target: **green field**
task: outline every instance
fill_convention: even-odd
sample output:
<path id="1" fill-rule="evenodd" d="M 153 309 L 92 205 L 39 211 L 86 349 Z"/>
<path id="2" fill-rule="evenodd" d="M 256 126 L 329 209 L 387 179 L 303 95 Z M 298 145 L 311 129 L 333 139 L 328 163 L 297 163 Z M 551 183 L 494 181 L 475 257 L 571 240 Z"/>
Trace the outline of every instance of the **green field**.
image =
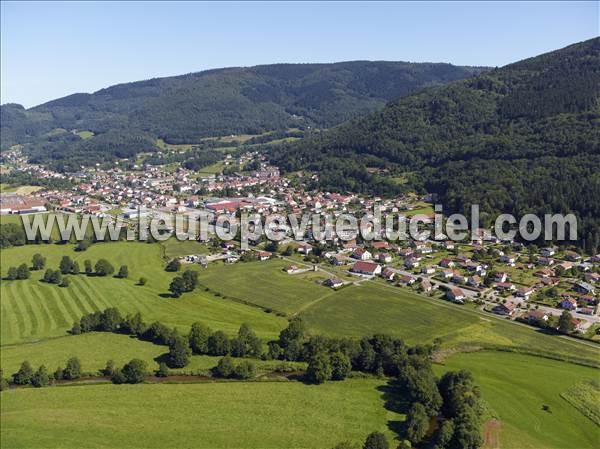
<path id="1" fill-rule="evenodd" d="M 204 285 L 225 295 L 241 299 L 265 307 L 287 313 L 294 313 L 316 301 L 322 300 L 336 294 L 333 290 L 317 284 L 317 280 L 322 280 L 328 277 L 325 273 L 315 272 L 309 272 L 292 275 L 285 273 L 282 269 L 291 264 L 283 260 L 270 260 L 261 262 L 239 263 L 233 265 L 219 264 L 210 264 L 208 269 L 201 272 L 199 282 Z"/>
<path id="2" fill-rule="evenodd" d="M 166 293 L 173 274 L 164 271 L 164 261 L 161 257 L 161 246 L 152 244 L 127 242 L 92 245 L 86 252 L 75 252 L 72 245 L 31 245 L 3 250 L 1 256 L 3 277 L 11 265 L 29 263 L 33 254 L 41 251 L 47 258 L 47 266 L 57 268 L 62 255 L 68 255 L 78 261 L 82 270 L 84 259 L 96 260 L 106 257 L 117 269 L 122 264 L 129 265 L 129 279 L 116 279 L 112 277 L 89 277 L 83 274 L 70 276 L 71 286 L 64 288 L 40 282 L 44 271 L 33 272 L 31 279 L 22 281 L 0 281 L 0 304 L 2 308 L 1 331 L 3 345 L 65 335 L 75 320 L 80 318 L 83 314 L 113 306 L 125 313 L 140 311 L 146 321 L 159 320 L 170 326 L 178 326 L 183 333 L 194 321 L 202 321 L 214 328 L 234 335 L 242 322 L 251 323 L 253 328 L 263 338 L 274 338 L 285 325 L 285 320 L 252 307 L 218 298 L 199 289 L 178 299 L 159 296 Z M 143 276 L 149 280 L 145 286 L 136 285 L 137 280 Z"/>
<path id="3" fill-rule="evenodd" d="M 173 237 L 161 243 L 164 248 L 164 254 L 166 258 L 171 258 L 188 255 L 196 254 L 208 254 L 209 251 L 207 246 L 194 240 L 185 240 L 181 241 Z"/>
<path id="4" fill-rule="evenodd" d="M 477 385 L 481 387 L 482 396 L 501 422 L 500 433 L 500 447 L 504 449 L 531 449 L 535 448 L 560 449 L 575 449 L 596 448 L 600 439 L 600 428 L 560 396 L 563 391 L 573 385 L 585 379 L 600 379 L 600 370 L 536 357 L 517 354 L 492 351 L 454 355 L 446 361 L 445 366 L 434 366 L 439 375 L 446 370 L 467 369 L 473 373 Z M 544 405 L 549 406 L 549 411 L 542 410 Z"/>
<path id="5" fill-rule="evenodd" d="M 315 332 L 338 336 L 351 336 L 358 337 L 379 332 L 398 336 L 410 343 L 431 343 L 435 337 L 441 338 L 443 347 L 470 346 L 475 345 L 488 348 L 507 347 L 527 352 L 533 352 L 555 357 L 577 359 L 584 359 L 588 362 L 598 364 L 600 357 L 599 348 L 555 336 L 546 335 L 532 327 L 511 323 L 506 320 L 484 315 L 464 306 L 459 306 L 437 299 L 432 299 L 412 292 L 406 289 L 396 288 L 370 281 L 344 288 L 300 313 L 311 329 Z"/>
<path id="6" fill-rule="evenodd" d="M 569 387 L 568 389 L 561 393 L 561 397 L 564 399 L 576 408 L 583 414 L 589 418 L 599 426 L 600 426 L 600 383 L 597 375 L 596 378 L 583 380 Z"/>
<path id="7" fill-rule="evenodd" d="M 139 448 L 193 447 L 210 449 L 229 448 L 249 448 L 272 449 L 313 448 L 328 449 L 341 440 L 362 441 L 368 433 L 377 430 L 385 432 L 392 438 L 387 423 L 403 419 L 401 415 L 386 410 L 381 389 L 386 383 L 380 380 L 360 379 L 315 386 L 294 382 L 230 382 L 170 385 L 102 385 L 13 390 L 2 393 L 2 446 L 8 448 L 112 448 L 118 447 Z"/>

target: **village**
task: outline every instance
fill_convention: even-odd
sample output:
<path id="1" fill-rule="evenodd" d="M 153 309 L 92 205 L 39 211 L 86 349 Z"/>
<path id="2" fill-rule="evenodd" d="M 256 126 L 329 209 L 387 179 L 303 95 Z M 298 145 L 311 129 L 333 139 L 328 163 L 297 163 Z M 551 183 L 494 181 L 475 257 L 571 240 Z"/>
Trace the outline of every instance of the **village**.
<path id="1" fill-rule="evenodd" d="M 409 240 L 399 242 L 335 239 L 316 241 L 310 231 L 295 239 L 288 236 L 277 245 L 261 240 L 252 242 L 251 255 L 244 255 L 237 242 L 216 242 L 211 234 L 205 241 L 205 252 L 180 256 L 182 263 L 236 262 L 254 259 L 262 261 L 277 257 L 288 260 L 287 274 L 292 275 L 311 270 L 320 270 L 329 276 L 322 284 L 338 290 L 348 284 L 373 280 L 463 305 L 470 305 L 484 312 L 541 327 L 556 327 L 557 318 L 566 310 L 572 318 L 572 330 L 591 336 L 599 327 L 597 287 L 600 282 L 600 255 L 585 257 L 567 248 L 526 246 L 516 241 L 502 241 L 490 235 L 488 229 L 479 229 L 467 241 Z M 0 213 L 6 215 L 38 213 L 52 210 L 72 214 L 88 214 L 110 218 L 120 214 L 125 217 L 127 226 L 134 227 L 141 215 L 171 217 L 184 214 L 188 217 L 209 216 L 213 227 L 219 216 L 243 211 L 264 216 L 275 213 L 329 213 L 335 216 L 345 213 L 368 214 L 376 203 L 384 211 L 413 215 L 422 214 L 434 218 L 429 196 L 407 195 L 392 199 L 370 198 L 358 195 L 304 190 L 302 179 L 284 177 L 258 153 L 246 152 L 234 157 L 227 155 L 214 173 L 196 172 L 180 167 L 168 172 L 161 165 L 139 164 L 127 169 L 116 166 L 110 169 L 83 168 L 77 173 L 56 173 L 40 165 L 27 163 L 17 150 L 4 155 L 3 162 L 31 175 L 45 179 L 68 179 L 73 183 L 70 189 L 43 188 L 28 195 L 1 194 Z M 312 177 L 317 175 L 308 173 L 300 176 Z M 255 170 L 244 170 L 251 165 Z"/>

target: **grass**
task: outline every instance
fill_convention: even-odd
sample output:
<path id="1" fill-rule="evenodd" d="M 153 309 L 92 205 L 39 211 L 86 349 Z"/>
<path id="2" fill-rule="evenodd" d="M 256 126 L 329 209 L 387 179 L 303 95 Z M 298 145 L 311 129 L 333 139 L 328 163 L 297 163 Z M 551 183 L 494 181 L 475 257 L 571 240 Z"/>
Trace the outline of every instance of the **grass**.
<path id="1" fill-rule="evenodd" d="M 217 298 L 199 289 L 178 299 L 163 297 L 174 274 L 165 272 L 160 246 L 155 244 L 128 242 L 94 244 L 86 252 L 75 252 L 72 245 L 28 245 L 23 247 L 6 249 L 1 252 L 2 276 L 6 275 L 9 266 L 24 262 L 29 264 L 33 255 L 38 252 L 47 257 L 47 267 L 57 268 L 62 255 L 68 255 L 75 259 L 83 270 L 85 258 L 94 262 L 103 257 L 108 260 L 117 268 L 122 264 L 129 265 L 129 279 L 116 279 L 112 277 L 89 277 L 83 274 L 70 276 L 71 286 L 64 288 L 39 282 L 44 270 L 33 272 L 30 280 L 19 281 L 1 281 L 0 289 L 1 321 L 1 340 L 3 345 L 37 340 L 64 335 L 76 319 L 80 318 L 83 314 L 113 306 L 117 307 L 124 313 L 141 312 L 146 321 L 159 320 L 170 326 L 177 326 L 184 333 L 194 321 L 202 321 L 215 329 L 220 329 L 233 335 L 244 321 L 250 323 L 261 337 L 273 339 L 286 324 L 283 319 L 242 304 Z M 143 286 L 136 285 L 137 280 L 142 276 L 147 278 L 147 284 Z"/>
<path id="2" fill-rule="evenodd" d="M 476 383 L 480 386 L 483 398 L 493 410 L 501 422 L 500 445 L 503 449 L 525 449 L 536 448 L 559 449 L 584 449 L 597 447 L 600 436 L 600 429 L 560 396 L 567 386 L 589 378 L 598 379 L 600 372 L 596 369 L 524 355 L 489 351 L 454 355 L 442 366 L 434 367 L 439 374 L 447 370 L 467 369 L 473 373 Z M 544 404 L 549 407 L 549 412 L 543 409 Z"/>
<path id="3" fill-rule="evenodd" d="M 197 174 L 203 175 L 207 175 L 218 174 L 222 172 L 225 166 L 225 163 L 221 161 L 204 167 L 199 170 Z"/>
<path id="4" fill-rule="evenodd" d="M 241 299 L 268 308 L 287 313 L 296 312 L 313 302 L 333 294 L 332 290 L 315 283 L 316 279 L 325 279 L 327 275 L 319 273 L 308 273 L 296 275 L 290 275 L 282 270 L 291 263 L 281 260 L 271 260 L 260 262 L 238 263 L 234 265 L 218 264 L 210 264 L 207 270 L 200 272 L 199 283 L 224 295 Z"/>
<path id="5" fill-rule="evenodd" d="M 206 245 L 193 240 L 185 240 L 181 241 L 173 237 L 161 243 L 164 248 L 164 254 L 166 258 L 170 258 L 188 255 L 208 254 L 209 251 Z"/>
<path id="6" fill-rule="evenodd" d="M 111 448 L 118 447 L 141 448 L 188 447 L 213 449 L 226 448 L 318 448 L 327 449 L 344 440 L 363 441 L 367 434 L 376 430 L 384 432 L 392 439 L 393 435 L 388 429 L 388 423 L 403 416 L 385 409 L 381 391 L 385 381 L 370 379 L 357 379 L 317 386 L 304 385 L 298 382 L 231 382 L 159 385 L 100 385 L 14 390 L 2 393 L 1 414 L 3 447 L 86 448 Z"/>
<path id="7" fill-rule="evenodd" d="M 43 363 L 52 373 L 59 365 L 64 367 L 66 360 L 74 356 L 80 359 L 84 372 L 91 373 L 96 373 L 105 367 L 108 360 L 112 359 L 118 367 L 133 359 L 138 358 L 146 361 L 149 370 L 156 370 L 158 366 L 157 358 L 168 352 L 168 347 L 145 342 L 125 335 L 99 332 L 70 336 L 72 335 L 31 343 L 2 347 L 1 354 L 1 366 L 7 378 L 17 371 L 23 361 L 28 360 L 35 369 Z M 205 372 L 216 366 L 221 357 L 193 355 L 185 368 L 170 371 L 174 373 L 196 374 Z M 274 371 L 281 361 L 273 361 L 253 360 L 259 372 Z M 300 369 L 305 369 L 305 364 L 293 362 L 289 364 Z"/>
<path id="8" fill-rule="evenodd" d="M 553 335 L 548 335 L 532 327 L 513 323 L 487 315 L 483 315 L 465 306 L 454 305 L 438 299 L 431 299 L 402 288 L 394 288 L 370 281 L 344 288 L 306 309 L 301 315 L 313 331 L 329 335 L 358 337 L 375 333 L 386 333 L 398 336 L 410 343 L 424 343 L 431 342 L 436 338 L 441 338 L 444 347 L 448 348 L 475 345 L 487 348 L 505 348 L 515 351 L 537 353 L 550 357 L 583 362 L 598 365 L 599 351 L 597 346 L 589 346 Z"/>
<path id="9" fill-rule="evenodd" d="M 86 140 L 91 138 L 95 135 L 94 134 L 92 131 L 86 130 L 81 130 L 74 133 L 83 139 Z"/>
<path id="10" fill-rule="evenodd" d="M 600 426 L 600 385 L 598 377 L 597 375 L 595 379 L 587 379 L 574 384 L 560 395 L 564 399 L 595 423 L 596 425 Z"/>

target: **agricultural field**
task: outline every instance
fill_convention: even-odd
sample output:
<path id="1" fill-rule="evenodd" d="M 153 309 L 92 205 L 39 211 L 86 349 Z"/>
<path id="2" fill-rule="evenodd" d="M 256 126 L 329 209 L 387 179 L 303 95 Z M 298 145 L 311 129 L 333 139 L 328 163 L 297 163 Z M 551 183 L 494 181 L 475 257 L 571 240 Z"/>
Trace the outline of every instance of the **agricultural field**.
<path id="1" fill-rule="evenodd" d="M 318 281 L 329 278 L 326 274 L 321 272 L 308 272 L 297 274 L 288 274 L 282 270 L 291 263 L 282 260 L 269 260 L 269 261 L 246 263 L 239 263 L 232 265 L 220 264 L 212 264 L 200 274 L 199 283 L 224 295 L 244 300 L 257 305 L 286 313 L 294 313 L 316 302 L 335 295 L 334 291 L 324 286 L 318 285 Z"/>
<path id="2" fill-rule="evenodd" d="M 164 256 L 169 259 L 172 258 L 186 255 L 199 254 L 208 254 L 209 251 L 207 246 L 194 240 L 185 240 L 181 241 L 172 236 L 171 238 L 161 243 L 164 249 Z"/>
<path id="3" fill-rule="evenodd" d="M 112 448 L 117 447 L 140 448 L 193 447 L 210 449 L 229 448 L 311 448 L 328 449 L 343 440 L 362 441 L 368 433 L 378 429 L 393 439 L 394 435 L 388 428 L 389 424 L 403 419 L 403 415 L 385 409 L 384 391 L 385 381 L 374 379 L 354 379 L 315 386 L 294 382 L 227 382 L 169 385 L 96 385 L 14 390 L 2 393 L 2 447 L 54 447 L 59 440 L 62 448 Z"/>
<path id="4" fill-rule="evenodd" d="M 159 320 L 170 326 L 176 326 L 184 333 L 194 321 L 203 321 L 215 330 L 219 329 L 233 335 L 242 323 L 249 322 L 260 337 L 273 339 L 286 324 L 284 319 L 249 306 L 221 299 L 199 289 L 178 299 L 169 298 L 166 291 L 174 274 L 165 272 L 160 246 L 155 244 L 128 242 L 94 244 L 86 252 L 75 252 L 72 245 L 31 245 L 1 250 L 2 276 L 6 275 L 9 267 L 25 263 L 29 264 L 33 255 L 38 252 L 47 257 L 47 267 L 57 268 L 63 255 L 68 255 L 78 262 L 82 271 L 86 258 L 94 262 L 101 258 L 109 260 L 116 268 L 123 264 L 129 267 L 129 279 L 88 276 L 82 274 L 68 276 L 72 283 L 66 288 L 40 282 L 44 270 L 33 272 L 29 280 L 1 281 L 0 290 L 2 313 L 2 345 L 12 344 L 65 335 L 75 321 L 84 314 L 114 306 L 124 313 L 140 311 L 147 322 Z M 136 285 L 139 277 L 147 277 L 147 282 L 145 286 Z"/>
<path id="5" fill-rule="evenodd" d="M 573 448 L 582 449 L 598 447 L 600 439 L 600 427 L 561 397 L 562 392 L 583 381 L 600 379 L 600 370 L 558 361 L 518 354 L 493 351 L 457 354 L 452 356 L 442 365 L 433 366 L 438 375 L 447 370 L 467 369 L 472 372 L 484 399 L 500 423 L 496 430 L 499 434 L 499 443 L 496 447 L 507 449 L 531 449 L 536 448 L 559 449 Z"/>

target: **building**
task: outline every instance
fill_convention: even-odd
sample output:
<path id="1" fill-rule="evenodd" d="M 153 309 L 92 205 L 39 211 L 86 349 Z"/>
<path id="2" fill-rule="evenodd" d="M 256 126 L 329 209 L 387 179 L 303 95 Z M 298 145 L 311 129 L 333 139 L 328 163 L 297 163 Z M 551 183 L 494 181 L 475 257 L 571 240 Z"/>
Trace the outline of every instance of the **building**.
<path id="1" fill-rule="evenodd" d="M 492 310 L 492 312 L 497 314 L 500 315 L 507 316 L 511 316 L 514 314 L 516 307 L 513 303 L 509 302 L 508 302 L 504 304 L 499 304 L 495 306 Z"/>
<path id="2" fill-rule="evenodd" d="M 361 247 L 359 247 L 354 250 L 352 257 L 358 260 L 364 261 L 369 260 L 372 258 L 372 254 L 368 251 Z"/>
<path id="3" fill-rule="evenodd" d="M 372 262 L 362 261 L 357 261 L 353 266 L 351 270 L 354 273 L 362 275 L 373 276 L 380 274 L 383 268 L 378 264 Z"/>
<path id="4" fill-rule="evenodd" d="M 344 285 L 343 281 L 337 278 L 330 278 L 325 281 L 324 280 L 324 285 L 325 285 L 334 289 L 338 288 Z"/>
<path id="5" fill-rule="evenodd" d="M 464 294 L 463 290 L 457 287 L 451 287 L 446 291 L 446 295 L 447 299 L 457 302 L 463 302 L 465 298 L 465 294 Z"/>

